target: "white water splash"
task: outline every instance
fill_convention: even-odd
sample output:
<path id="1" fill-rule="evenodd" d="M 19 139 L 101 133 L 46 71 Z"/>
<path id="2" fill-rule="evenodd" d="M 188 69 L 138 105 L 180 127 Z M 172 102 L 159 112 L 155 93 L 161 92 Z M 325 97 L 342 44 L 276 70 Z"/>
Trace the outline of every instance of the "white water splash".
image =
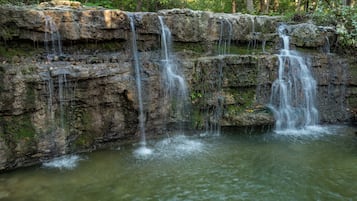
<path id="1" fill-rule="evenodd" d="M 201 151 L 203 147 L 203 143 L 196 139 L 190 139 L 189 137 L 182 135 L 178 135 L 178 136 L 167 138 L 163 140 L 156 143 L 155 148 L 160 155 L 163 156 L 168 156 L 172 157 L 177 156 L 182 156 L 193 153 Z"/>
<path id="2" fill-rule="evenodd" d="M 78 166 L 79 161 L 84 160 L 84 159 L 77 155 L 66 155 L 64 156 L 58 157 L 51 160 L 43 163 L 42 166 L 48 168 L 66 169 L 73 169 Z"/>
<path id="3" fill-rule="evenodd" d="M 276 130 L 275 132 L 276 134 L 288 136 L 317 136 L 321 135 L 330 134 L 328 127 L 318 126 L 319 125 L 314 125 L 312 126 L 307 126 L 303 128 L 299 129 L 294 129 Z"/>
<path id="4" fill-rule="evenodd" d="M 151 157 L 153 153 L 153 150 L 149 148 L 146 146 L 142 146 L 140 147 L 134 151 L 134 154 L 135 158 L 140 159 L 147 159 Z"/>
<path id="5" fill-rule="evenodd" d="M 192 139 L 189 137 L 182 135 L 178 135 L 178 136 L 167 138 L 157 142 L 152 146 L 152 150 L 146 147 L 140 147 L 134 151 L 135 158 L 144 160 L 158 158 L 181 158 L 187 156 L 189 156 L 193 154 L 202 152 L 204 149 L 204 144 L 200 140 L 196 139 Z"/>

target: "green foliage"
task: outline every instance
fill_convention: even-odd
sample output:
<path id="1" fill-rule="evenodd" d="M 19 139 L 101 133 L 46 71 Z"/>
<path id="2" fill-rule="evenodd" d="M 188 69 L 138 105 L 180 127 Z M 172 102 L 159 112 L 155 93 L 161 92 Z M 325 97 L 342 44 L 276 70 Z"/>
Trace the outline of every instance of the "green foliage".
<path id="1" fill-rule="evenodd" d="M 196 102 L 197 100 L 203 97 L 202 93 L 198 92 L 192 92 L 190 95 L 191 100 L 192 102 Z"/>
<path id="2" fill-rule="evenodd" d="M 255 93 L 255 89 L 242 89 L 238 91 L 236 90 L 228 90 L 228 91 L 233 97 L 236 103 L 236 104 L 227 106 L 227 110 L 229 114 L 233 114 L 235 115 L 246 111 L 250 111 L 253 105 L 254 101 Z"/>
<path id="3" fill-rule="evenodd" d="M 339 5 L 331 6 L 324 4 L 320 4 L 316 10 L 313 14 L 313 18 L 316 23 L 324 25 L 336 25 L 338 36 L 338 44 L 342 47 L 352 47 L 357 48 L 357 8 L 348 6 Z"/>
<path id="4" fill-rule="evenodd" d="M 281 0 L 283 1 L 279 1 L 279 6 L 275 12 L 278 14 L 283 14 L 285 15 L 291 13 L 295 13 L 296 7 L 297 6 L 295 6 L 293 1 L 285 0 Z"/>
<path id="5" fill-rule="evenodd" d="M 86 2 L 85 4 L 86 6 L 103 7 L 112 9 L 116 7 L 114 7 L 114 2 L 110 0 L 100 0 L 102 1 L 98 1 Z"/>
<path id="6" fill-rule="evenodd" d="M 190 1 L 190 4 L 188 4 L 189 8 L 196 10 L 207 10 L 215 12 L 231 12 L 232 10 L 231 4 L 231 0 L 198 0 L 194 1 Z"/>

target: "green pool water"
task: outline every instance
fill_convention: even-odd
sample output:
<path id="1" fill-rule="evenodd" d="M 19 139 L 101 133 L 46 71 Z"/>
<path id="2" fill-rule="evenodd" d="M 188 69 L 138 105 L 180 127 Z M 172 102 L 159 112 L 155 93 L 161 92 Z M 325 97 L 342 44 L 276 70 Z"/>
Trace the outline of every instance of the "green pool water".
<path id="1" fill-rule="evenodd" d="M 44 165 L 20 169 L 6 173 L 0 174 L 0 201 L 87 201 L 146 200 L 281 200 L 357 200 L 357 143 L 356 128 L 344 126 L 323 127 L 324 131 L 290 135 L 258 131 L 252 129 L 242 130 L 232 129 L 224 130 L 220 136 L 198 134 L 191 136 L 177 135 L 164 139 L 149 141 L 147 146 L 153 153 L 145 155 L 138 154 L 139 143 L 116 147 L 111 150 L 99 151 L 82 155 L 68 156 Z"/>

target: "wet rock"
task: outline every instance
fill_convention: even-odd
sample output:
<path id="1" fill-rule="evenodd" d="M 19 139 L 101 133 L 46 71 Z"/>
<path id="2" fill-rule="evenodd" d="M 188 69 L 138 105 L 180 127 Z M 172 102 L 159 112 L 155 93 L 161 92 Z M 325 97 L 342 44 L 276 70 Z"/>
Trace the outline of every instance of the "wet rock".
<path id="1" fill-rule="evenodd" d="M 160 52 L 160 29 L 158 16 L 162 16 L 172 33 L 176 59 L 184 74 L 188 84 L 193 120 L 187 124 L 203 124 L 202 117 L 222 106 L 222 126 L 241 126 L 270 125 L 274 123 L 273 117 L 265 107 L 269 103 L 271 86 L 277 75 L 278 59 L 276 55 L 279 42 L 276 28 L 282 19 L 278 17 L 215 13 L 182 9 L 163 10 L 156 13 L 129 13 L 118 10 L 109 10 L 101 8 L 88 8 L 66 2 L 57 1 L 43 4 L 37 8 L 4 6 L 0 6 L 0 37 L 7 40 L 7 45 L 21 44 L 25 41 L 31 41 L 31 46 L 36 46 L 33 52 L 43 49 L 39 55 L 29 56 L 12 56 L 0 66 L 0 170 L 30 165 L 60 154 L 96 149 L 112 142 L 122 142 L 129 139 L 138 139 L 138 105 L 131 51 L 131 34 L 129 20 L 129 15 L 133 16 L 137 31 L 140 63 L 142 67 L 145 123 L 148 135 L 157 135 L 164 132 L 166 123 L 174 123 L 179 121 L 177 117 L 170 114 L 171 104 L 166 100 L 161 100 L 165 93 L 162 84 L 162 70 Z M 318 101 L 322 122 L 337 122 L 349 120 L 351 114 L 356 116 L 357 85 L 355 61 L 323 53 L 319 50 L 326 44 L 326 37 L 330 39 L 334 37 L 334 28 L 316 26 L 312 24 L 307 23 L 296 25 L 288 25 L 287 29 L 293 46 L 310 50 L 302 54 L 311 64 L 311 69 L 318 83 Z M 65 55 L 55 55 L 48 59 L 42 43 L 45 39 L 45 16 L 50 16 L 61 34 Z M 232 25 L 232 44 L 237 50 L 232 55 L 216 56 L 222 22 Z M 264 51 L 259 48 L 247 51 L 247 46 L 251 41 L 271 46 Z"/>
<path id="2" fill-rule="evenodd" d="M 288 33 L 291 37 L 292 38 L 291 43 L 299 47 L 315 47 L 313 48 L 319 47 L 323 47 L 327 42 L 327 38 L 334 38 L 336 32 L 334 27 L 326 27 L 318 26 L 314 24 L 310 23 L 304 23 L 300 24 L 292 25 L 288 26 Z"/>

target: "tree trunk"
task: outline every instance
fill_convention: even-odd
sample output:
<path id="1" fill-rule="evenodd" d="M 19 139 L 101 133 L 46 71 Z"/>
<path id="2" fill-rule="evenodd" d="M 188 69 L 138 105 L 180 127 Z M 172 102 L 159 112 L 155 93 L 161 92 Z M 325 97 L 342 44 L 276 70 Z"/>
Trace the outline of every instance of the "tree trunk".
<path id="1" fill-rule="evenodd" d="M 306 0 L 304 8 L 305 12 L 308 12 L 309 10 L 309 0 Z"/>
<path id="2" fill-rule="evenodd" d="M 264 0 L 264 8 L 263 12 L 266 14 L 270 13 L 269 12 L 269 10 L 270 0 Z"/>
<path id="3" fill-rule="evenodd" d="M 232 13 L 236 13 L 236 0 L 232 0 Z"/>
<path id="4" fill-rule="evenodd" d="M 254 11 L 254 7 L 253 0 L 246 0 L 246 6 L 248 13 L 253 13 Z"/>
<path id="5" fill-rule="evenodd" d="M 142 0 L 137 0 L 136 11 L 138 12 L 142 10 Z"/>
<path id="6" fill-rule="evenodd" d="M 279 8 L 279 0 L 274 0 L 274 7 L 273 7 L 275 12 L 277 12 Z"/>

